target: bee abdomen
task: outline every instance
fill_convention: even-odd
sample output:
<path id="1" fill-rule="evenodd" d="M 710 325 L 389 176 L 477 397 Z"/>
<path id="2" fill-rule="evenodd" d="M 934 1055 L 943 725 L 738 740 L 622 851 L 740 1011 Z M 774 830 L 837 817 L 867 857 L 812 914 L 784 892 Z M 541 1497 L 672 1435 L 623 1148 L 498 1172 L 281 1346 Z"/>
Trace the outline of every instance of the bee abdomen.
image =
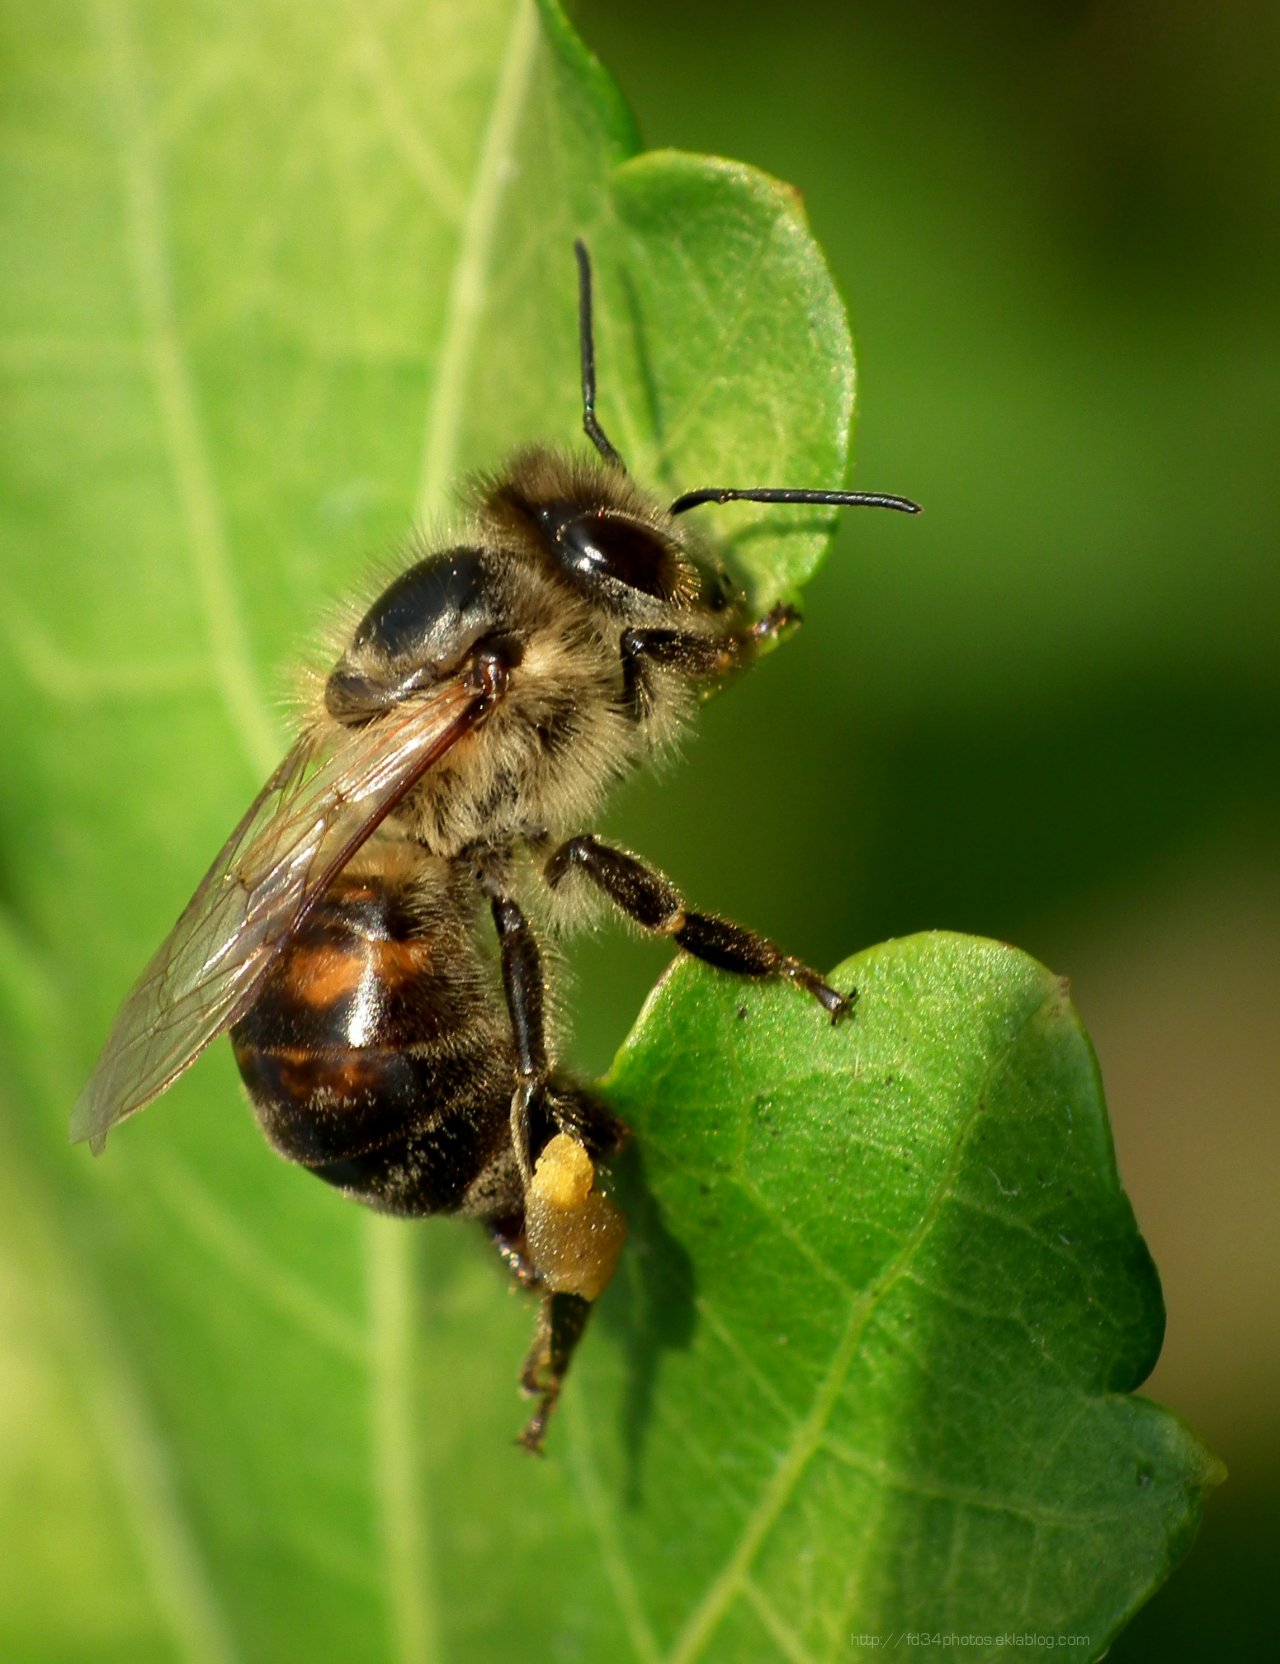
<path id="1" fill-rule="evenodd" d="M 509 1109 L 513 1066 L 509 1036 L 495 1019 L 474 948 L 465 933 L 450 925 L 435 930 L 404 907 L 394 888 L 374 878 L 343 878 L 324 896 L 270 973 L 253 1007 L 231 1031 L 236 1058 L 261 1127 L 278 1152 L 333 1183 L 395 1210 L 422 1213 L 464 1206 L 479 1173 L 503 1160 L 509 1144 Z M 401 1197 L 387 1194 L 387 1176 L 412 1166 L 414 1183 Z M 412 1159 L 414 1149 L 430 1149 L 430 1163 Z"/>
<path id="2" fill-rule="evenodd" d="M 409 1130 L 429 1131 L 449 1115 L 467 1111 L 477 1083 L 477 1065 L 482 1079 L 485 1072 L 483 1060 L 462 1056 L 415 1055 L 381 1047 L 314 1050 L 300 1047 L 269 1048 L 247 1043 L 237 1034 L 234 1052 L 261 1126 L 271 1143 L 288 1159 L 312 1167 L 361 1154 L 404 1137 Z"/>

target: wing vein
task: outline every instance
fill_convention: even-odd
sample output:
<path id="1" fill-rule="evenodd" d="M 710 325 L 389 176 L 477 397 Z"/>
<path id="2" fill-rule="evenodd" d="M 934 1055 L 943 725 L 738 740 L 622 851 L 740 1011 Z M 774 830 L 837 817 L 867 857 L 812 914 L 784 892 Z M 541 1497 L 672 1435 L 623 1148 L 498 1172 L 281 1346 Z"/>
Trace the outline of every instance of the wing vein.
<path id="1" fill-rule="evenodd" d="M 314 741 L 304 734 L 268 781 L 208 870 L 187 907 L 122 1006 L 93 1073 L 73 1112 L 72 1135 L 100 1151 L 111 1128 L 165 1090 L 219 1034 L 234 1026 L 250 1005 L 275 962 L 333 879 L 432 765 L 485 716 L 488 697 L 472 689 L 462 677 L 438 685 L 381 722 L 338 739 L 323 762 L 313 759 Z"/>

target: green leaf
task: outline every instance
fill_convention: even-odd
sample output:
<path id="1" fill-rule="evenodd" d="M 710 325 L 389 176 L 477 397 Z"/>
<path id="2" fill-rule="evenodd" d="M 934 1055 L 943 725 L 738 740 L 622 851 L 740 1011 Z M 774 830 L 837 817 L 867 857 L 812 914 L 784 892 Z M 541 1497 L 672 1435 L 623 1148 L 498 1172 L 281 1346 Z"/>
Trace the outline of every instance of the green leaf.
<path id="1" fill-rule="evenodd" d="M 625 1263 L 631 1375 L 613 1379 L 628 1438 L 603 1471 L 607 1491 L 643 1484 L 643 1512 L 624 1523 L 629 1563 L 646 1567 L 677 1543 L 680 1563 L 644 1589 L 667 1658 L 869 1655 L 906 1631 L 948 1632 L 956 1657 L 988 1657 L 1010 1643 L 999 1635 L 1086 1636 L 1072 1656 L 1094 1657 L 1187 1548 L 1203 1494 L 1221 1470 L 1172 1415 L 1128 1394 L 1153 1368 L 1164 1330 L 1158 1279 L 1117 1178 L 1096 1062 L 1060 980 L 1011 947 L 939 933 L 884 945 L 845 963 L 832 980 L 861 991 L 855 1020 L 834 1031 L 788 987 L 744 995 L 726 980 L 682 965 L 661 984 L 608 1082 L 613 1104 L 642 1129 L 641 1241 Z"/>
<path id="2" fill-rule="evenodd" d="M 0 517 L 6 789 L 0 802 L 0 1340 L 3 1344 L 0 1653 L 27 1661 L 378 1658 L 844 1656 L 853 1627 L 931 1617 L 920 1582 L 991 1624 L 1016 1603 L 1037 1622 L 1116 1622 L 1185 1541 L 1206 1460 L 1167 1417 L 1096 1393 L 1128 1388 L 1154 1353 L 1157 1294 L 1114 1178 L 1091 1075 L 1064 1144 L 1042 1105 L 1026 1149 L 992 1113 L 971 1127 L 963 1089 L 1039 975 L 1010 959 L 1004 996 L 982 950 L 948 948 L 909 1001 L 874 985 L 922 950 L 904 946 L 865 966 L 863 1015 L 837 1034 L 788 989 L 765 995 L 684 975 L 666 986 L 613 1082 L 638 1135 L 625 1171 L 635 1244 L 584 1348 L 545 1464 L 518 1456 L 512 1378 L 530 1326 L 474 1232 L 374 1219 L 264 1152 L 221 1046 L 94 1163 L 66 1146 L 66 1117 L 113 1009 L 285 742 L 268 690 L 318 613 L 419 515 L 443 528 L 456 476 L 533 437 L 579 443 L 572 237 L 585 235 L 596 258 L 601 418 L 639 477 L 664 492 L 705 484 L 838 484 L 848 439 L 853 369 L 842 311 L 790 190 L 734 163 L 642 154 L 618 94 L 549 3 L 172 7 L 155 0 L 69 0 L 5 11 L 6 106 L 0 133 Z M 742 506 L 697 514 L 725 542 L 761 606 L 796 588 L 822 555 L 826 519 Z M 848 1060 L 884 1057 L 901 1084 L 868 1107 Z M 968 1165 L 989 1122 L 999 1183 L 1021 1185 L 1017 1210 Z M 1048 1219 L 1077 1240 L 1028 1281 Z M 809 1113 L 833 1067 L 850 1094 L 841 1117 Z M 944 1293 L 958 1263 L 973 1316 L 957 1338 Z M 788 1119 L 783 1082 L 809 1046 L 815 1075 Z M 705 1038 L 676 1080 L 699 1023 L 734 1036 L 727 1050 Z M 879 1142 L 832 1143 L 852 1121 L 881 1127 Z M 1037 1193 L 1019 1163 L 1039 1149 L 1049 1186 Z M 1100 1442 L 1089 1470 L 1075 1459 L 1089 1430 Z M 926 1093 L 941 1047 L 953 1070 Z"/>

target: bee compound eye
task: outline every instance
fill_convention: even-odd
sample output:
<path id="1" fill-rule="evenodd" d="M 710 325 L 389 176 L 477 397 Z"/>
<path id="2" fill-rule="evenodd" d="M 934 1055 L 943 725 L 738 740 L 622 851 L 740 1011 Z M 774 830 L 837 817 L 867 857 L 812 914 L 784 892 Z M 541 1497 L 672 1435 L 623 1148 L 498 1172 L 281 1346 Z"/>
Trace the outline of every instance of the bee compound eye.
<path id="1" fill-rule="evenodd" d="M 677 571 L 669 552 L 649 529 L 605 515 L 576 523 L 567 534 L 566 546 L 579 570 L 606 575 L 633 589 L 661 600 L 670 600 L 676 590 Z"/>
<path id="2" fill-rule="evenodd" d="M 543 531 L 547 532 L 558 558 L 573 572 L 587 579 L 603 577 L 660 600 L 669 600 L 678 592 L 679 568 L 671 551 L 654 531 L 607 508 L 584 509 L 582 503 L 566 501 L 541 505 L 536 512 Z"/>

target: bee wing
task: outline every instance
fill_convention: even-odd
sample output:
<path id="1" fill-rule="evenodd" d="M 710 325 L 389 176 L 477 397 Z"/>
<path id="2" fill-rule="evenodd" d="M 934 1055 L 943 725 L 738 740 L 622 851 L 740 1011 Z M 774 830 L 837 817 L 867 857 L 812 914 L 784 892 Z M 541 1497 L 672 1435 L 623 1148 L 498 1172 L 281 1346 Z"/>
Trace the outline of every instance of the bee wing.
<path id="1" fill-rule="evenodd" d="M 125 1001 L 72 1115 L 71 1136 L 100 1153 L 110 1129 L 166 1089 L 207 1045 L 242 1016 L 273 961 L 334 877 L 419 778 L 486 714 L 490 699 L 459 680 L 443 683 L 401 715 L 353 732 L 329 757 L 312 768 L 310 746 L 303 740 L 282 761 L 223 848 L 172 930 Z"/>

